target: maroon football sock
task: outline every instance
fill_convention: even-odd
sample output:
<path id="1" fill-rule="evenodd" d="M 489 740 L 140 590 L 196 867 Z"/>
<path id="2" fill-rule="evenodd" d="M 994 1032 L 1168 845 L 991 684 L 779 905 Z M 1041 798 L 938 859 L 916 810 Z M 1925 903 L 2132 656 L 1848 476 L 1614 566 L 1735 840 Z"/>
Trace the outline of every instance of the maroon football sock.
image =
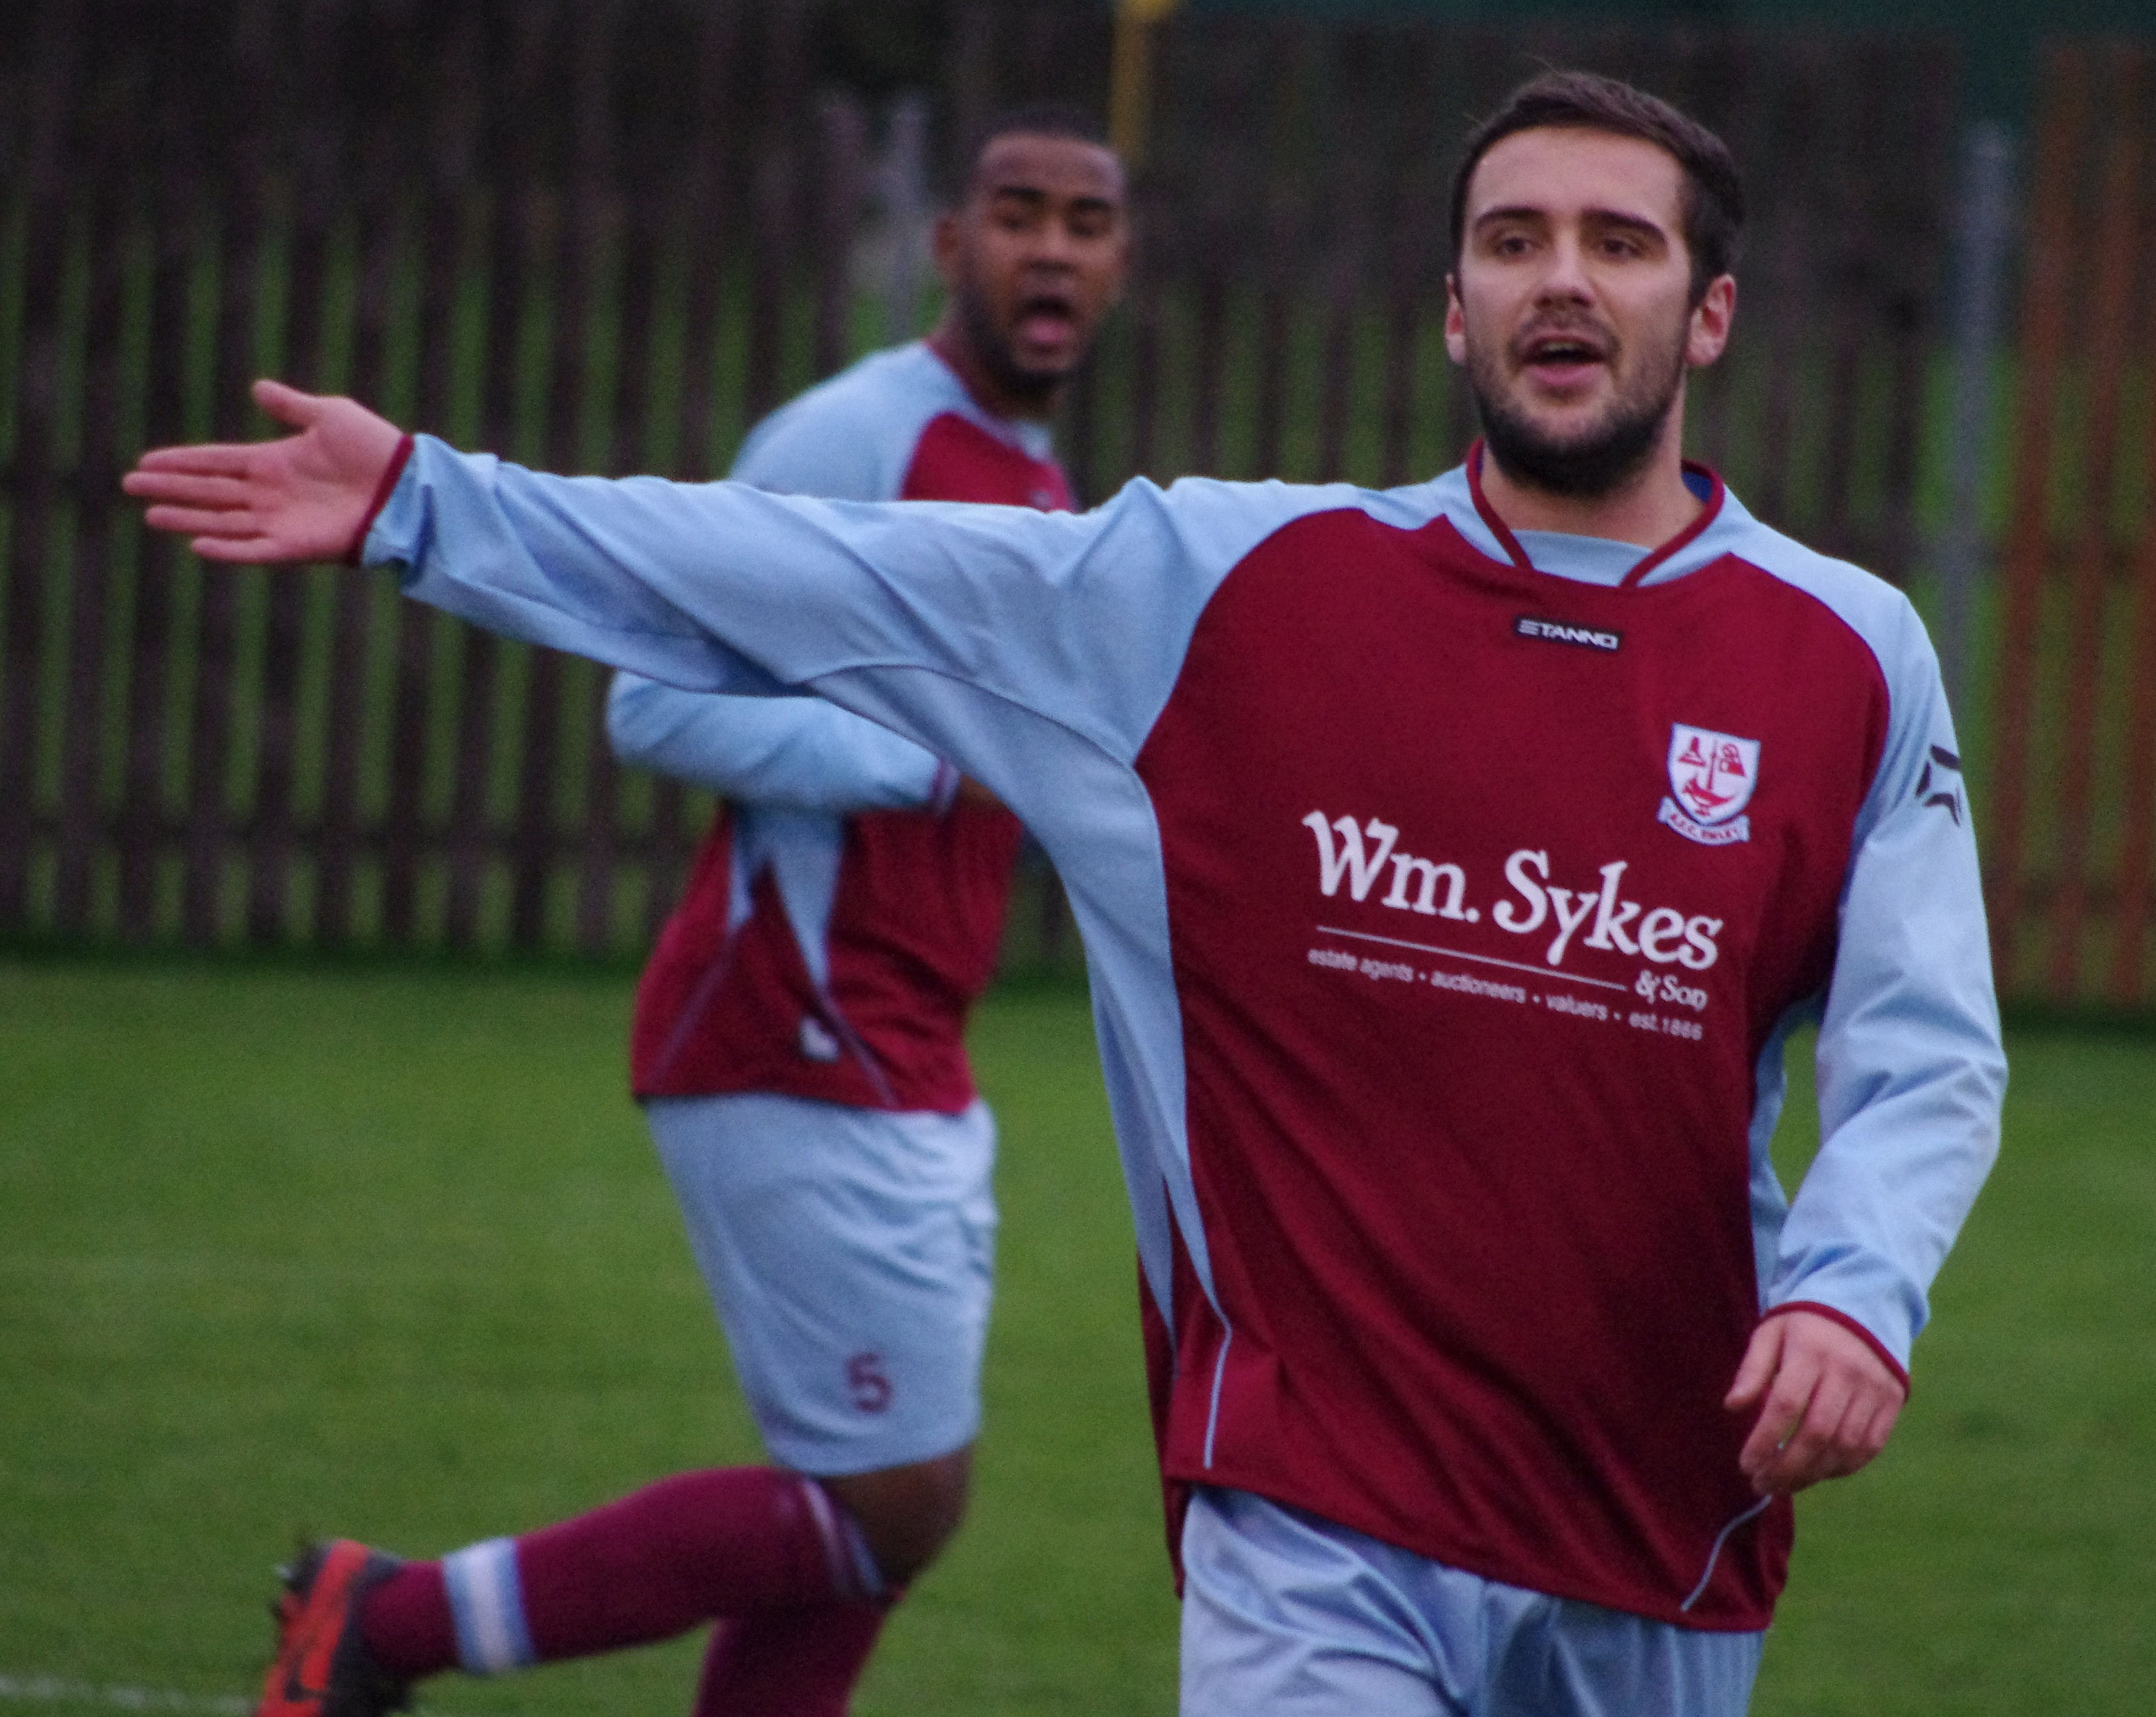
<path id="1" fill-rule="evenodd" d="M 456 1632 L 439 1562 L 408 1562 L 365 1596 L 360 1614 L 362 1637 L 380 1666 L 399 1678 L 411 1681 L 458 1665 Z"/>
<path id="2" fill-rule="evenodd" d="M 763 1613 L 718 1624 L 706 1653 L 692 1717 L 844 1717 L 852 1690 L 860 1678 L 889 1610 L 881 1603 L 835 1603 Z"/>
<path id="3" fill-rule="evenodd" d="M 665 1639 L 716 1617 L 751 1617 L 773 1612 L 865 1603 L 875 1596 L 873 1570 L 851 1520 L 814 1481 L 769 1468 L 740 1468 L 678 1474 L 587 1514 L 516 1539 L 515 1564 L 523 1630 L 538 1661 L 577 1657 Z M 385 1668 L 409 1678 L 457 1665 L 456 1630 L 442 1565 L 411 1563 L 368 1594 L 360 1619 L 367 1645 Z"/>

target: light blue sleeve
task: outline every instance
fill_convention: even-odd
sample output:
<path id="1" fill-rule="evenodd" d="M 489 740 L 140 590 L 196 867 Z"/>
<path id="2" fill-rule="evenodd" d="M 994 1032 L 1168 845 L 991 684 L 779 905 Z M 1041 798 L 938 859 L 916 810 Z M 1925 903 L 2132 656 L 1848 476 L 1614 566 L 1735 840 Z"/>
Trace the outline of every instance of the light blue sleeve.
<path id="1" fill-rule="evenodd" d="M 860 408 L 831 409 L 824 394 L 811 393 L 767 416 L 749 434 L 728 473 L 730 478 L 773 492 L 818 496 L 829 499 L 882 500 L 896 495 L 900 475 L 891 470 L 896 425 L 885 418 L 866 422 Z"/>
<path id="2" fill-rule="evenodd" d="M 946 810 L 958 781 L 957 773 L 931 752 L 866 720 L 814 697 L 765 698 L 685 691 L 624 671 L 613 680 L 606 711 L 608 736 L 617 758 L 741 801 L 789 810 L 844 815 L 865 810 Z"/>
<path id="3" fill-rule="evenodd" d="M 1897 597 L 1892 628 L 1874 637 L 1893 706 L 1887 746 L 1858 825 L 1840 904 L 1840 943 L 1816 1046 L 1820 1146 L 1786 1216 L 1764 1298 L 1769 1308 L 1800 1302 L 1828 1307 L 1861 1324 L 1904 1365 L 1928 1315 L 1928 1292 L 1997 1154 L 2006 1069 L 1993 984 L 1977 855 L 1953 727 L 1934 657 L 1915 612 Z"/>
<path id="4" fill-rule="evenodd" d="M 848 502 L 768 494 L 744 485 L 545 476 L 422 437 L 365 545 L 367 563 L 400 567 L 408 593 L 496 632 L 577 653 L 685 690 L 760 695 L 809 689 L 912 739 L 981 780 L 1030 823 L 1024 807 L 1055 799 L 1055 781 L 1034 776 L 1055 750 L 1086 745 L 1126 766 L 1135 758 L 1173 685 L 1198 616 L 1227 570 L 1281 524 L 1354 493 L 1187 480 L 1165 492 L 1141 480 L 1097 512 L 1081 515 L 978 504 Z"/>

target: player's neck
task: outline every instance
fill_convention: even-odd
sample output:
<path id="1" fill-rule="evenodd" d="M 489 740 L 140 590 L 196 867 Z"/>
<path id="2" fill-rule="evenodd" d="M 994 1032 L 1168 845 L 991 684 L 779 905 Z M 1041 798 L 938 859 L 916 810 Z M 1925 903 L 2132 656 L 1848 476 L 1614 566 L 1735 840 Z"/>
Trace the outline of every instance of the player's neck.
<path id="1" fill-rule="evenodd" d="M 1684 481 L 1681 450 L 1682 404 L 1681 396 L 1649 460 L 1630 480 L 1608 493 L 1590 496 L 1564 494 L 1539 487 L 1509 475 L 1486 450 L 1479 475 L 1483 496 L 1500 519 L 1513 531 L 1539 531 L 1602 538 L 1648 548 L 1659 547 L 1693 523 L 1704 505 Z"/>
<path id="2" fill-rule="evenodd" d="M 1051 418 L 1060 393 L 1060 386 L 1045 395 L 1017 394 L 999 383 L 989 366 L 983 361 L 954 313 L 947 311 L 926 340 L 932 351 L 954 373 L 976 404 L 992 415 L 1005 420 L 1046 422 Z"/>

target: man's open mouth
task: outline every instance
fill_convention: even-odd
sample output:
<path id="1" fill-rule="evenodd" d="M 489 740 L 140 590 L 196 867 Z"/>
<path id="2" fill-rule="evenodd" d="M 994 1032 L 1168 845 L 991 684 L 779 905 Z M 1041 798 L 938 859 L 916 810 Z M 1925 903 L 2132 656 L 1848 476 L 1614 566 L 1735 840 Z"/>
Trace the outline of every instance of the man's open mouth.
<path id="1" fill-rule="evenodd" d="M 1020 340 L 1030 344 L 1061 344 L 1069 339 L 1075 330 L 1075 315 L 1069 300 L 1055 295 L 1040 295 L 1024 299 L 1019 306 L 1014 330 Z"/>
<path id="2" fill-rule="evenodd" d="M 1609 342 L 1592 334 L 1568 331 L 1532 335 L 1521 345 L 1522 364 L 1552 378 L 1576 374 L 1590 367 L 1607 363 L 1610 354 Z"/>

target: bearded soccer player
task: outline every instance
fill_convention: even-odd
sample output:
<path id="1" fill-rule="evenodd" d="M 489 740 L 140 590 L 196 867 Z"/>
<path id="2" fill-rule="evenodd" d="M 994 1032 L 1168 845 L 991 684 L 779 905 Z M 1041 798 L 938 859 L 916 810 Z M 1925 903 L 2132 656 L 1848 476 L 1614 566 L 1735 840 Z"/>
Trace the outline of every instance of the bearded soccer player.
<path id="1" fill-rule="evenodd" d="M 688 691 L 624 673 L 611 695 L 608 727 L 620 755 L 716 790 L 725 802 L 639 987 L 631 1072 L 773 1466 L 685 1473 L 579 1519 L 408 1564 L 347 1540 L 315 1548 L 291 1570 L 262 1717 L 362 1717 L 403 1699 L 412 1680 L 450 1668 L 490 1673 L 661 1639 L 716 1619 L 695 1705 L 699 1714 L 843 1713 L 892 1601 L 956 1529 L 966 1501 L 992 1276 L 993 1122 L 973 1087 L 961 1037 L 968 1010 L 992 976 L 1020 825 L 935 753 L 826 702 Z M 927 340 L 871 356 L 771 416 L 750 435 L 733 475 L 766 489 L 860 500 L 929 499 L 1068 508 L 1045 420 L 1120 288 L 1128 251 L 1121 165 L 1082 115 L 1033 107 L 995 121 L 979 136 L 960 195 L 934 229 L 947 307 Z M 316 1673 L 327 1642 L 343 1659 Z"/>
<path id="2" fill-rule="evenodd" d="M 1666 104 L 1599 77 L 1553 73 L 1524 87 L 1471 136 L 1455 193 L 1448 347 L 1476 392 L 1487 436 L 1460 468 L 1403 490 L 1138 482 L 1093 515 L 814 503 L 725 487 L 572 485 L 407 438 L 354 403 L 263 391 L 300 434 L 276 444 L 157 453 L 129 481 L 155 523 L 221 558 L 266 562 L 351 553 L 456 613 L 687 686 L 819 695 L 906 732 L 995 790 L 1054 857 L 1078 912 L 1159 1343 L 1163 1474 L 1183 1493 L 1185 1712 L 1728 1717 L 1744 1709 L 1792 1540 L 1791 1493 L 1866 1465 L 1892 1431 L 1931 1282 L 1994 1155 L 2004 1071 L 1969 815 L 1948 712 L 1923 628 L 1898 592 L 1765 527 L 1680 449 L 1686 370 L 1718 358 L 1732 328 L 1742 188 L 1721 141 Z M 1816 1020 L 1821 1140 L 1793 1199 L 1769 1161 L 1790 1032 Z"/>

